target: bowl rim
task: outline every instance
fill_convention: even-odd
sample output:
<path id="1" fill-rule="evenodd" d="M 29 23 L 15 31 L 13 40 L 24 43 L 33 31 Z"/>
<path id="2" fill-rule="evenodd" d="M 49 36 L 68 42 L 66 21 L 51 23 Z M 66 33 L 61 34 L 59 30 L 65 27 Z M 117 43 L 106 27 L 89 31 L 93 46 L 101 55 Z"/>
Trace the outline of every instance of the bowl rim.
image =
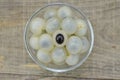
<path id="1" fill-rule="evenodd" d="M 93 49 L 94 41 L 94 32 L 91 24 L 89 20 L 86 16 L 81 10 L 70 4 L 66 3 L 51 3 L 47 4 L 42 7 L 38 9 L 34 12 L 32 13 L 32 17 L 31 15 L 27 22 L 24 29 L 24 36 L 23 36 L 25 48 L 26 48 L 27 52 L 34 62 L 44 69 L 49 70 L 47 71 L 58 72 L 65 72 L 73 70 L 77 68 L 83 64 L 91 53 L 92 49 Z M 46 66 L 41 64 L 38 62 L 37 61 L 32 54 L 32 53 L 29 48 L 27 42 L 27 40 L 26 35 L 27 37 L 26 33 L 29 26 L 28 26 L 30 21 L 31 21 L 34 16 L 38 14 L 39 11 L 45 8 L 50 6 L 54 6 L 55 5 L 61 5 L 70 7 L 74 9 L 80 13 L 85 19 L 85 20 L 87 23 L 89 27 L 90 33 L 91 33 L 90 36 L 91 37 L 90 44 L 91 44 L 88 52 L 82 60 L 76 65 L 72 66 L 69 68 L 62 69 L 58 69 L 50 68 Z"/>

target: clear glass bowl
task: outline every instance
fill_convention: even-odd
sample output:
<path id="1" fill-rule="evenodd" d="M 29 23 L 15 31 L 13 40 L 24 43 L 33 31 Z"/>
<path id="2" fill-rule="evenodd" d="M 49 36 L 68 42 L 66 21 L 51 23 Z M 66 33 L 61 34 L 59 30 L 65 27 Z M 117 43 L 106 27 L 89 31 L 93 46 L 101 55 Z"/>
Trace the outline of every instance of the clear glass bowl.
<path id="1" fill-rule="evenodd" d="M 33 14 L 28 21 L 25 28 L 24 33 L 24 40 L 25 46 L 27 50 L 27 51 L 30 56 L 34 61 L 35 62 L 41 67 L 47 70 L 55 72 L 64 72 L 72 70 L 78 67 L 87 59 L 91 52 L 93 47 L 94 39 L 94 35 L 91 23 L 90 22 L 85 15 L 81 10 L 74 7 L 69 4 L 61 3 L 51 3 L 53 4 L 48 4 L 34 12 Z M 31 48 L 29 43 L 29 39 L 32 34 L 30 30 L 30 26 L 29 25 L 31 21 L 34 17 L 43 17 L 43 14 L 45 10 L 52 8 L 58 8 L 62 6 L 66 6 L 70 7 L 73 11 L 74 16 L 76 16 L 76 18 L 82 18 L 85 22 L 86 20 L 86 22 L 88 26 L 88 31 L 87 36 L 90 43 L 90 47 L 88 51 L 80 56 L 80 60 L 79 63 L 73 66 L 61 65 L 48 64 L 44 64 L 39 61 L 36 56 L 36 50 L 35 50 Z"/>

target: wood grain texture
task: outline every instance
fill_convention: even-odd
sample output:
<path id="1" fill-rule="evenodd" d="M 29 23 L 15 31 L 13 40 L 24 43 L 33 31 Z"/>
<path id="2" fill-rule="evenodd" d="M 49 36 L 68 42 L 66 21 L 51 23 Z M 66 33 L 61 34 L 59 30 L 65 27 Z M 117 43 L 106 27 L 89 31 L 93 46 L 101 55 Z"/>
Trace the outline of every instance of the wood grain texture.
<path id="1" fill-rule="evenodd" d="M 58 77 L 48 76 L 50 77 L 46 76 L 48 77 L 45 76 L 33 75 L 26 75 L 28 74 L 24 75 L 20 74 L 19 75 L 13 74 L 15 75 L 11 74 L 0 74 L 0 80 L 101 80 L 99 79 L 95 79 L 81 78 L 76 78 L 62 77 Z"/>
<path id="2" fill-rule="evenodd" d="M 15 77 L 15 80 L 39 80 L 39 76 L 41 80 L 58 80 L 57 77 L 62 78 L 59 80 L 64 80 L 68 79 L 69 80 L 79 80 L 79 78 L 89 78 L 116 79 L 120 79 L 120 13 L 120 0 L 71 0 L 67 1 L 63 0 L 0 0 L 0 80 L 14 80 Z M 31 59 L 27 53 L 25 49 L 23 41 L 23 37 L 24 27 L 27 21 L 34 11 L 42 6 L 52 2 L 63 2 L 71 4 L 76 6 L 76 7 L 81 9 L 87 16 L 91 21 L 94 29 L 95 38 L 95 42 L 94 47 L 92 53 L 82 66 L 72 71 L 58 74 L 59 73 L 54 73 L 46 71 L 37 66 Z M 45 76 L 49 78 L 41 79 Z M 48 77 L 52 77 L 53 78 L 50 78 Z M 32 78 L 32 79 L 29 78 L 33 77 Z"/>

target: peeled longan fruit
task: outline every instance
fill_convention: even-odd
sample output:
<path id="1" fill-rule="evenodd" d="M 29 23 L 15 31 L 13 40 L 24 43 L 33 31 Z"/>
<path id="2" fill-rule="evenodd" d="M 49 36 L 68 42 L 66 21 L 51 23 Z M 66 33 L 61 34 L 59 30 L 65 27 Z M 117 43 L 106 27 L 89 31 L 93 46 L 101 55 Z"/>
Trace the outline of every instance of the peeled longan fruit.
<path id="1" fill-rule="evenodd" d="M 57 11 L 54 9 L 50 9 L 46 11 L 44 15 L 44 19 L 46 19 L 46 20 L 56 16 Z"/>
<path id="2" fill-rule="evenodd" d="M 56 18 L 52 18 L 48 20 L 46 26 L 46 30 L 47 32 L 52 34 L 54 32 L 60 28 L 59 24 L 59 20 Z"/>
<path id="3" fill-rule="evenodd" d="M 67 44 L 66 45 L 67 51 L 71 54 L 76 54 L 80 52 L 82 48 L 82 42 L 80 38 L 76 36 L 71 36 L 68 40 Z"/>
<path id="4" fill-rule="evenodd" d="M 82 46 L 83 45 L 80 53 L 82 53 L 87 52 L 90 46 L 90 44 L 87 38 L 85 37 L 81 37 L 82 42 Z"/>
<path id="5" fill-rule="evenodd" d="M 64 7 L 60 7 L 58 11 L 58 17 L 62 19 L 67 17 L 71 17 L 72 16 L 72 12 L 70 8 L 66 6 L 62 6 Z"/>
<path id="6" fill-rule="evenodd" d="M 77 19 L 79 20 L 76 20 L 78 29 L 76 33 L 75 34 L 81 37 L 82 36 L 86 35 L 87 31 L 87 25 L 85 21 L 81 19 Z"/>
<path id="7" fill-rule="evenodd" d="M 32 48 L 35 49 L 39 49 L 38 40 L 39 40 L 38 37 L 34 36 L 33 35 L 30 39 L 29 43 Z"/>
<path id="8" fill-rule="evenodd" d="M 48 51 L 52 50 L 53 46 L 53 44 L 52 37 L 48 34 L 44 34 L 40 36 L 39 41 L 39 45 L 41 49 Z"/>
<path id="9" fill-rule="evenodd" d="M 40 49 L 39 51 L 38 49 L 37 56 L 37 57 L 41 62 L 46 63 L 50 63 L 51 62 L 51 58 L 49 54 L 46 52 Z"/>
<path id="10" fill-rule="evenodd" d="M 57 31 L 53 33 L 53 40 L 54 44 L 58 47 L 62 47 L 66 45 L 67 39 L 67 34 L 62 30 L 57 30 Z"/>
<path id="11" fill-rule="evenodd" d="M 64 63 L 66 57 L 66 53 L 64 49 L 62 48 L 60 48 L 56 47 L 53 51 L 51 56 L 53 61 L 55 64 L 59 64 Z"/>
<path id="12" fill-rule="evenodd" d="M 45 22 L 42 18 L 36 18 L 32 20 L 30 24 L 30 29 L 32 33 L 36 35 L 41 34 L 42 30 L 44 26 Z"/>
<path id="13" fill-rule="evenodd" d="M 77 25 L 75 20 L 71 18 L 65 18 L 62 22 L 61 27 L 62 25 L 62 28 L 66 33 L 70 35 L 75 33 L 77 29 Z"/>
<path id="14" fill-rule="evenodd" d="M 79 61 L 79 55 L 69 55 L 66 60 L 66 63 L 71 66 L 74 65 L 76 65 Z"/>

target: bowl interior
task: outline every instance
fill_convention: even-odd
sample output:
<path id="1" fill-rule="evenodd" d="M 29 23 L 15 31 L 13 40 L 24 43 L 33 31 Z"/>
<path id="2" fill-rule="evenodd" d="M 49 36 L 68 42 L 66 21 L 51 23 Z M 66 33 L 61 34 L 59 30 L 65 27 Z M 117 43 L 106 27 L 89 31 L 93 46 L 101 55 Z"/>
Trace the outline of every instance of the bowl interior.
<path id="1" fill-rule="evenodd" d="M 32 15 L 27 23 L 26 28 L 25 26 L 25 31 L 24 36 L 25 44 L 27 51 L 31 57 L 37 64 L 43 68 L 44 68 L 51 71 L 58 72 L 63 72 L 67 71 L 72 70 L 80 66 L 87 58 L 91 52 L 93 45 L 94 39 L 93 30 L 91 25 L 89 21 L 80 9 L 79 10 L 72 6 L 68 4 L 58 3 L 52 3 L 54 4 L 49 4 L 39 9 L 32 14 L 34 15 Z M 54 8 L 55 9 L 57 9 L 62 6 L 67 6 L 71 8 L 73 13 L 74 18 L 78 19 L 80 18 L 82 19 L 87 23 L 88 27 L 87 37 L 90 43 L 90 47 L 88 51 L 87 52 L 80 55 L 80 60 L 78 64 L 73 66 L 69 66 L 65 64 L 66 65 L 55 65 L 51 63 L 52 64 L 44 64 L 39 61 L 36 56 L 36 53 L 37 51 L 31 48 L 29 42 L 29 40 L 32 34 L 30 30 L 30 24 L 31 20 L 35 18 L 35 17 L 39 17 L 43 18 L 44 12 L 47 10 Z"/>

